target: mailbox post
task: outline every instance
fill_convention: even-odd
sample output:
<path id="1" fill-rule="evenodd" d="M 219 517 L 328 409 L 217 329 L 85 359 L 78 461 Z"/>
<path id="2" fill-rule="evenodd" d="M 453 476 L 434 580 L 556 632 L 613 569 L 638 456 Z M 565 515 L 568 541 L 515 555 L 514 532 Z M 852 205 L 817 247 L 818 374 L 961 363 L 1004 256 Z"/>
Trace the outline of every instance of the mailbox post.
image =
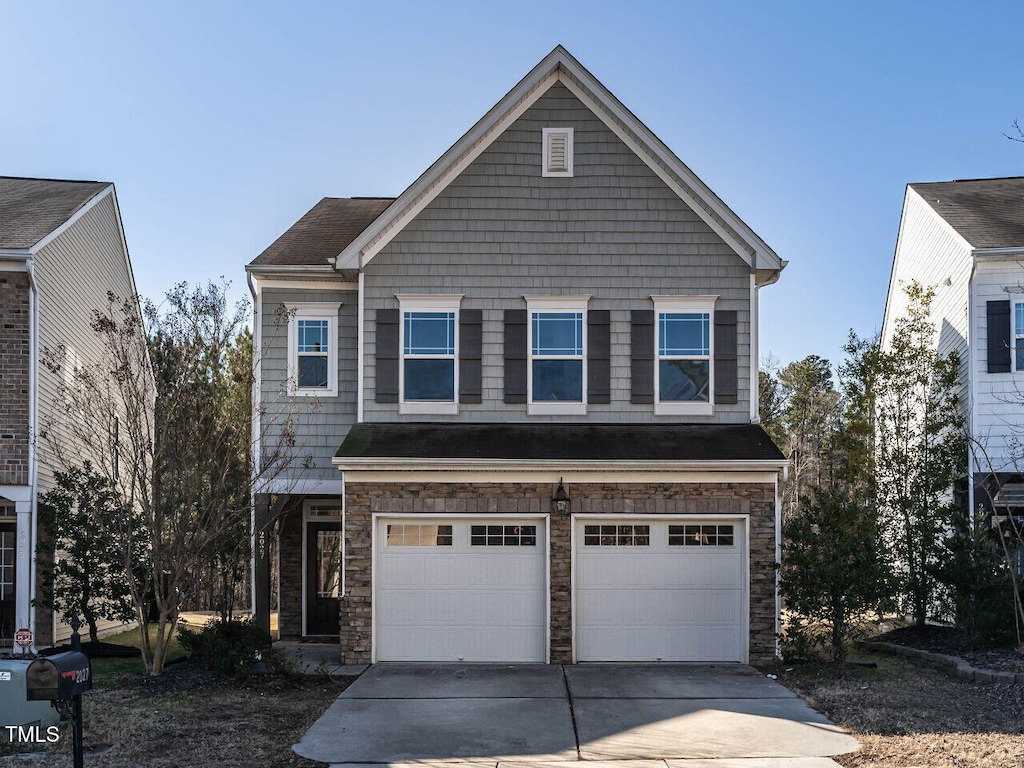
<path id="1" fill-rule="evenodd" d="M 73 650 L 34 660 L 26 670 L 27 700 L 32 701 L 50 701 L 63 717 L 72 717 L 73 761 L 74 768 L 83 768 L 84 760 L 81 694 L 91 689 L 91 663 L 88 657 L 79 650 Z M 80 624 L 76 616 L 72 621 L 72 648 L 80 648 L 78 631 Z"/>

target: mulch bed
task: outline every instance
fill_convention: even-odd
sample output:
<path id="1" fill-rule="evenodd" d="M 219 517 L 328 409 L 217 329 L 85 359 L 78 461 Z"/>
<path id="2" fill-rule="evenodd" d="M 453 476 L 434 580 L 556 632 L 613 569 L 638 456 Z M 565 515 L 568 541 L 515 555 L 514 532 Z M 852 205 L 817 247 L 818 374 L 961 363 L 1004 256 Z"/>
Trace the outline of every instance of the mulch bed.
<path id="1" fill-rule="evenodd" d="M 871 641 L 881 641 L 962 658 L 975 668 L 1024 673 L 1024 657 L 1018 649 L 1011 646 L 1006 646 L 978 649 L 971 648 L 963 633 L 951 627 L 927 625 L 923 627 L 911 626 L 901 628 L 870 638 Z"/>

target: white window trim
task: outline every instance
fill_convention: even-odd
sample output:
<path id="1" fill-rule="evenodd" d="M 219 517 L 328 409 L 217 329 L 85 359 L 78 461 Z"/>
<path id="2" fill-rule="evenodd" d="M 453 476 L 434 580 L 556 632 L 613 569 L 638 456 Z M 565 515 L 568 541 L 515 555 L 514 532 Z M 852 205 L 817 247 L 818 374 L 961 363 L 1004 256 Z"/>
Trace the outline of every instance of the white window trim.
<path id="1" fill-rule="evenodd" d="M 654 368 L 655 415 L 712 415 L 714 411 L 714 310 L 718 295 L 679 296 L 651 295 L 654 306 Z M 707 313 L 709 317 L 709 399 L 707 403 L 695 402 L 662 402 L 660 398 L 660 313 Z"/>
<path id="2" fill-rule="evenodd" d="M 587 415 L 587 382 L 588 372 L 587 367 L 588 347 L 587 308 L 591 295 L 575 296 L 524 295 L 527 305 L 527 350 L 528 356 L 527 379 L 527 399 L 529 415 Z M 582 387 L 581 402 L 533 402 L 533 326 L 532 317 L 535 312 L 551 313 L 556 312 L 582 312 Z"/>
<path id="3" fill-rule="evenodd" d="M 400 306 L 399 321 L 399 413 L 415 415 L 457 415 L 459 410 L 459 354 L 460 350 L 459 313 L 460 304 L 464 294 L 395 294 Z M 454 312 L 454 332 L 453 401 L 414 401 L 406 402 L 404 389 L 405 375 L 405 312 Z"/>
<path id="4" fill-rule="evenodd" d="M 291 396 L 306 397 L 338 396 L 338 315 L 342 302 L 308 302 L 285 304 L 288 317 L 288 331 L 287 393 Z M 298 383 L 298 354 L 297 333 L 299 319 L 308 320 L 326 320 L 328 324 L 328 385 L 324 388 L 299 388 Z"/>
<path id="5" fill-rule="evenodd" d="M 543 144 L 542 157 L 542 177 L 572 177 L 574 173 L 574 127 L 548 127 L 542 129 L 542 140 Z M 550 170 L 550 136 L 564 133 L 567 137 L 566 146 L 566 170 Z"/>

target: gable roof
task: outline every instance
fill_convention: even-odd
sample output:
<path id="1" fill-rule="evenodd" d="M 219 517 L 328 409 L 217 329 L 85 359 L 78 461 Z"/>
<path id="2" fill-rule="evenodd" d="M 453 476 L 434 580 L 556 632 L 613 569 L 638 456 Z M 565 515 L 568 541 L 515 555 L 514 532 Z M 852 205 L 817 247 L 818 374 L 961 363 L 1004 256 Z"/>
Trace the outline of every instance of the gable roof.
<path id="1" fill-rule="evenodd" d="M 352 427 L 336 454 L 335 465 L 349 466 L 390 460 L 398 464 L 404 460 L 417 462 L 512 461 L 564 462 L 571 461 L 655 462 L 768 462 L 781 465 L 786 459 L 760 425 L 671 424 L 503 423 L 359 423 Z"/>
<path id="2" fill-rule="evenodd" d="M 773 250 L 762 240 L 637 118 L 560 44 L 510 91 L 480 120 L 398 197 L 389 209 L 353 239 L 339 254 L 337 268 L 362 268 L 428 204 L 502 133 L 556 82 L 561 82 L 620 138 L 752 268 L 764 272 L 758 282 L 770 282 L 785 265 Z"/>
<path id="3" fill-rule="evenodd" d="M 997 178 L 909 184 L 911 188 L 972 247 L 980 249 L 1024 247 L 1024 177 Z"/>
<path id="4" fill-rule="evenodd" d="M 0 249 L 17 250 L 30 250 L 42 240 L 66 223 L 84 206 L 98 194 L 112 186 L 109 182 L 57 180 L 13 177 L 0 177 Z"/>
<path id="5" fill-rule="evenodd" d="M 391 204 L 395 198 L 334 198 L 326 197 L 321 200 L 250 263 L 249 268 L 312 266 L 325 267 Z"/>

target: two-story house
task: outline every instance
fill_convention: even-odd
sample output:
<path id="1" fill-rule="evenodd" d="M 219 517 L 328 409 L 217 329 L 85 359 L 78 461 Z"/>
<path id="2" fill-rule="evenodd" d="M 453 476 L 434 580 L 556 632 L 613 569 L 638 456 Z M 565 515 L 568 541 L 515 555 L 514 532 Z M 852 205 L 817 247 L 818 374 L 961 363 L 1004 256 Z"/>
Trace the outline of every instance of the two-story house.
<path id="1" fill-rule="evenodd" d="M 0 177 L 0 645 L 10 645 L 18 628 L 34 630 L 36 645 L 48 646 L 67 638 L 70 630 L 56 619 L 53 612 L 32 602 L 41 598 L 48 574 L 35 563 L 40 536 L 37 521 L 38 495 L 54 486 L 54 470 L 64 469 L 41 434 L 47 431 L 66 445 L 68 457 L 86 458 L 62 424 L 75 415 L 62 413 L 60 392 L 72 364 L 91 365 L 105 354 L 100 339 L 90 328 L 91 312 L 106 307 L 108 290 L 127 298 L 136 294 L 115 191 L 112 183 Z M 59 371 L 44 363 L 44 350 L 60 350 L 69 364 Z"/>
<path id="2" fill-rule="evenodd" d="M 266 625 L 269 613 L 268 523 L 276 520 L 281 636 L 338 636 L 345 661 L 758 661 L 775 656 L 778 613 L 775 570 L 779 544 L 779 483 L 785 460 L 757 422 L 758 290 L 776 280 L 786 264 L 569 52 L 558 46 L 396 199 L 323 199 L 248 266 L 256 307 L 257 378 L 262 406 L 308 404 L 258 432 L 279 441 L 282 422 L 309 459 L 273 477 L 255 505 L 256 615 Z"/>
<path id="3" fill-rule="evenodd" d="M 1003 517 L 1024 515 L 1024 177 L 1012 177 L 909 184 L 906 190 L 882 332 L 883 344 L 893 336 L 895 321 L 907 311 L 904 285 L 913 280 L 936 289 L 931 314 L 936 327 L 936 349 L 944 355 L 958 349 L 962 360 L 961 391 L 969 437 L 967 475 L 970 510 Z M 1019 550 L 1019 570 L 1024 563 L 1024 549 Z"/>

